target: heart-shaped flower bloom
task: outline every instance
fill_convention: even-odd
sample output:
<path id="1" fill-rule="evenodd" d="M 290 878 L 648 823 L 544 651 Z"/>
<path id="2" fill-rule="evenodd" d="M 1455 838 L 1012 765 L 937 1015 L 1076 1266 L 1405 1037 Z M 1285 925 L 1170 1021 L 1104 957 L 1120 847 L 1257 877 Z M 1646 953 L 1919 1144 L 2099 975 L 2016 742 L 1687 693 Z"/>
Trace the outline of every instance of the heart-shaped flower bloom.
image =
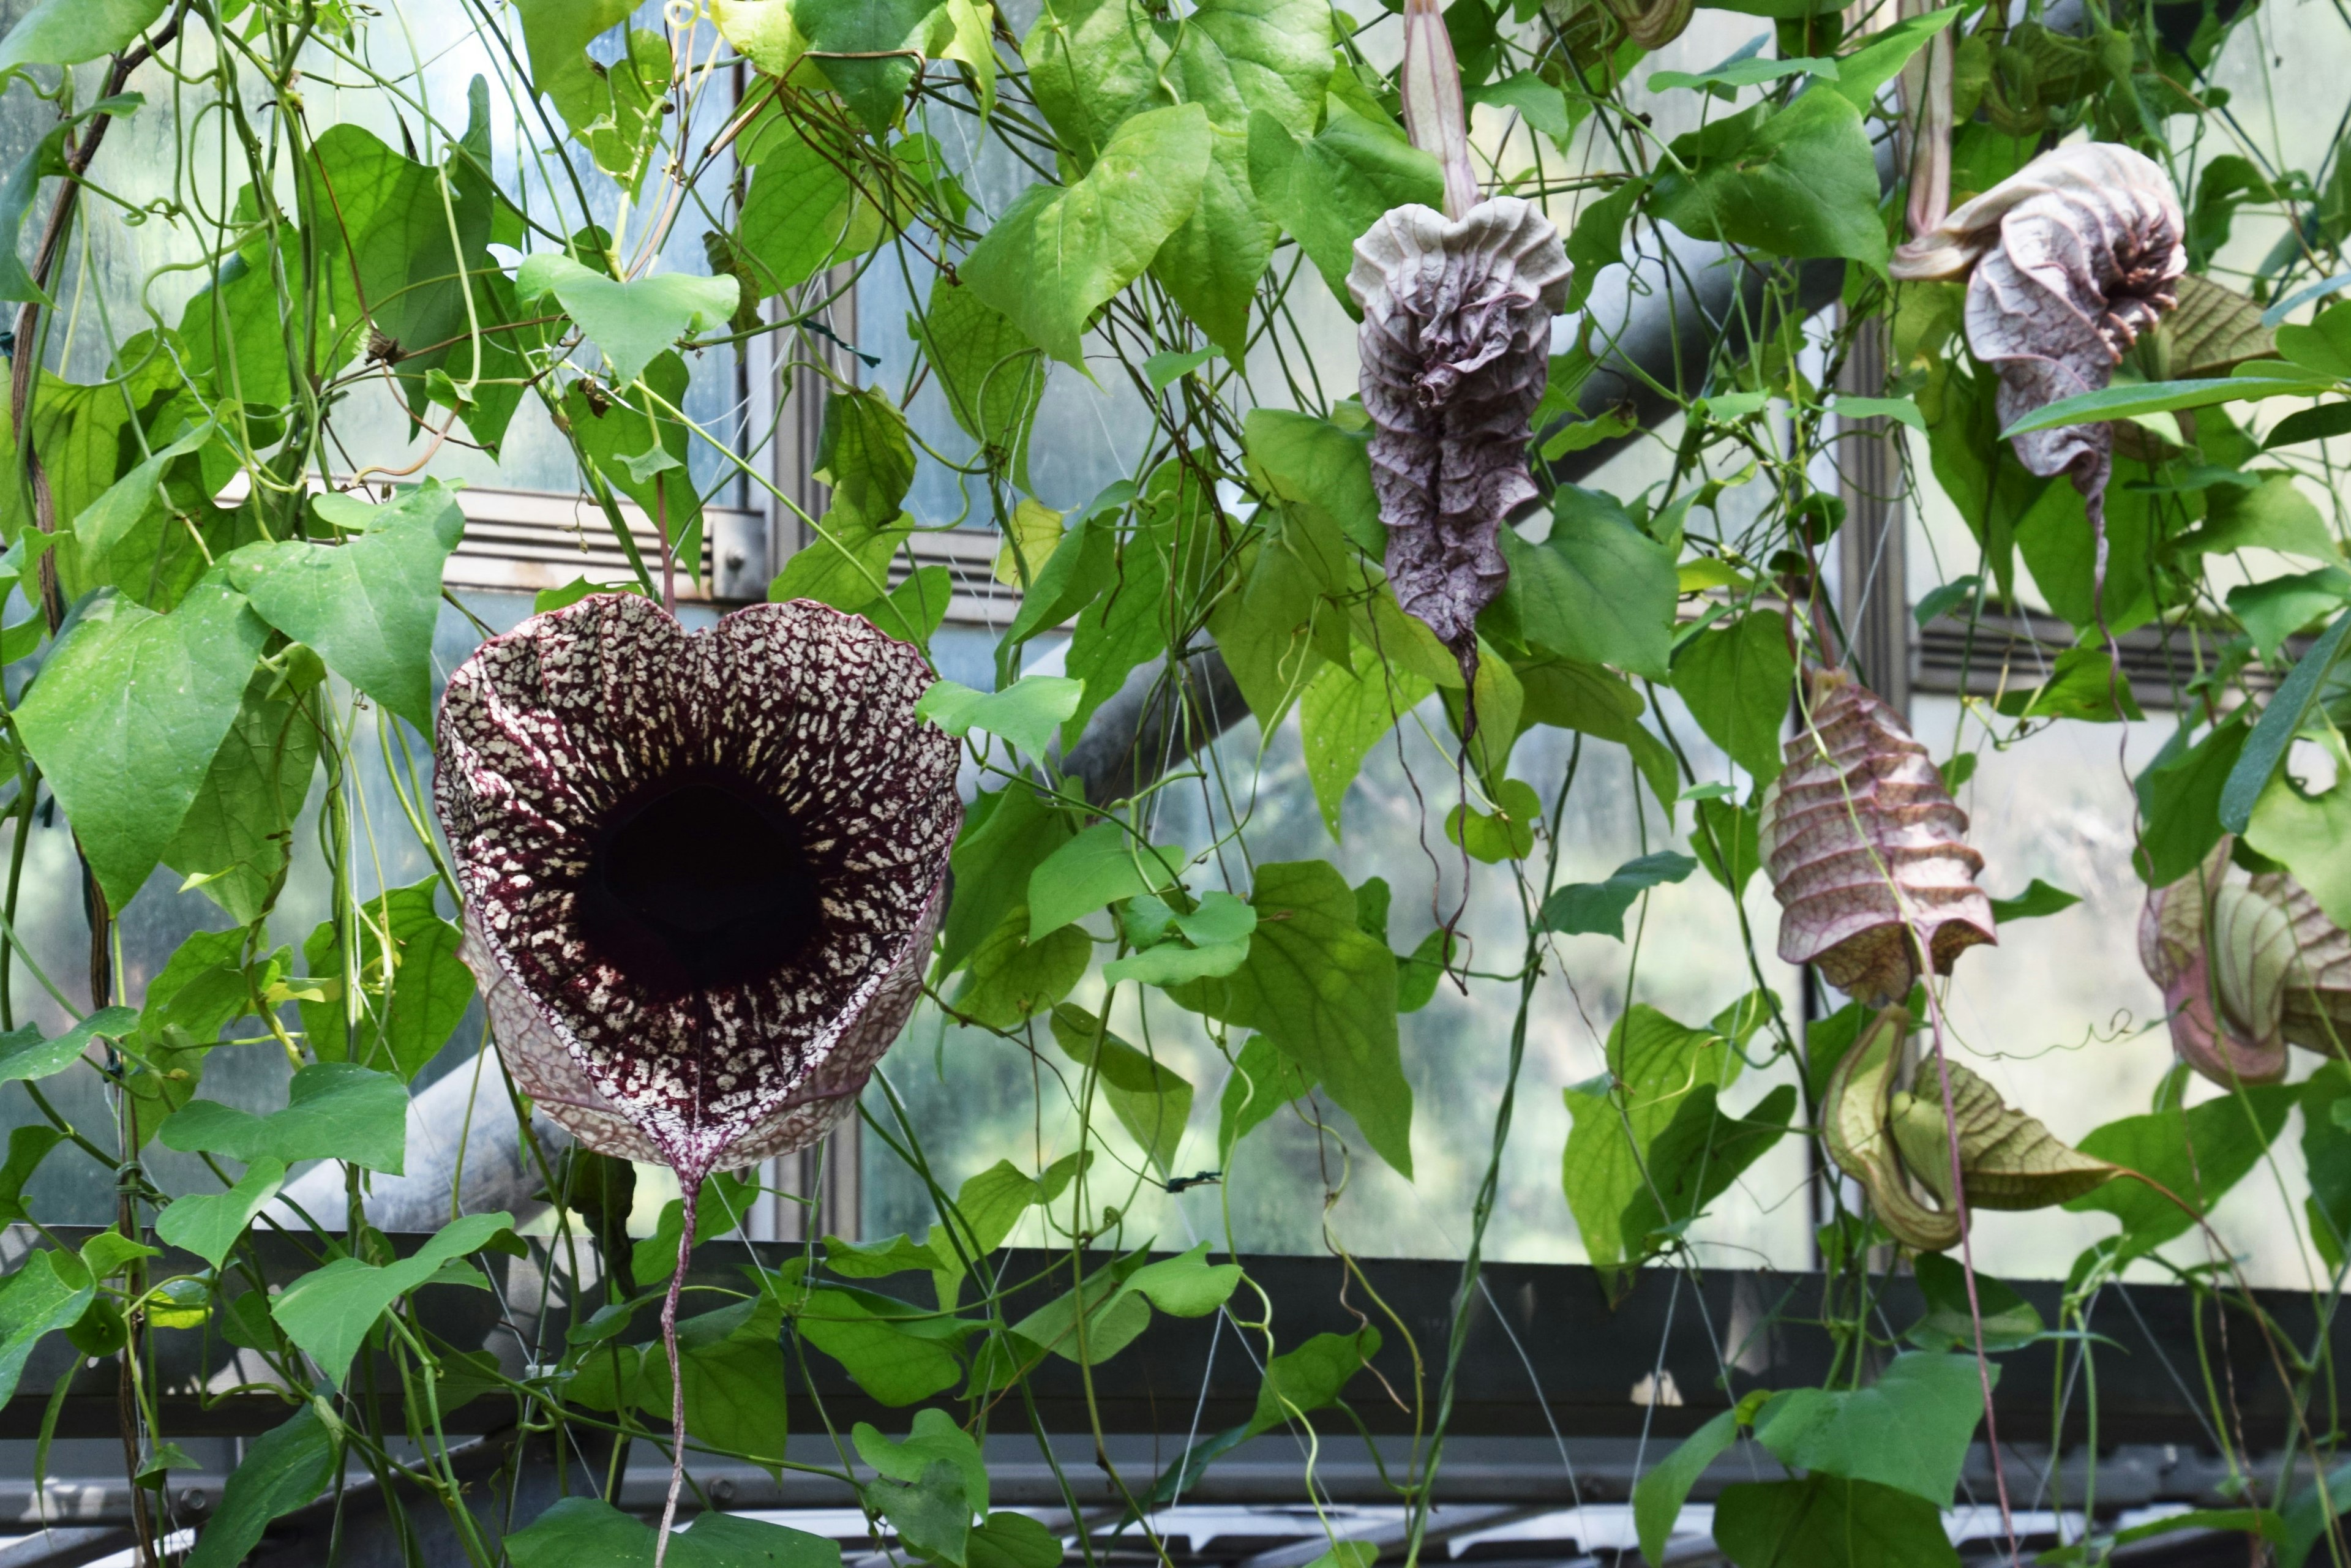
<path id="1" fill-rule="evenodd" d="M 948 853 L 960 821 L 956 742 L 913 713 L 933 674 L 920 653 L 857 618 L 812 602 L 757 605 L 694 633 L 645 598 L 613 593 L 539 616 L 486 643 L 451 677 L 442 706 L 436 798 L 465 902 L 465 957 L 479 977 L 501 1053 L 522 1088 L 591 1149 L 672 1166 L 690 1190 L 707 1174 L 810 1145 L 843 1115 L 910 1013 L 944 904 Z"/>

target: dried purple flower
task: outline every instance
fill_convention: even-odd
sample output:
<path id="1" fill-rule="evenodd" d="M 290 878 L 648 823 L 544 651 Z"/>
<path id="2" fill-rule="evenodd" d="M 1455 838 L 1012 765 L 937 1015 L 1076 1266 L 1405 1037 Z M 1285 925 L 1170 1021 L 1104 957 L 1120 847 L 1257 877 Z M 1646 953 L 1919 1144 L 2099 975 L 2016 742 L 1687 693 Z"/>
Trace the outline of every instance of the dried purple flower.
<path id="1" fill-rule="evenodd" d="M 2105 387 L 2125 351 L 2176 302 L 2176 283 L 2185 270 L 2182 211 L 2170 179 L 2160 167 L 2130 148 L 2085 142 L 2045 152 L 1994 188 L 1950 212 L 1936 228 L 1896 250 L 1890 270 L 1896 279 L 1969 279 L 1964 324 L 1970 350 L 2000 374 L 1997 411 L 2004 425 L 2062 398 Z M 2067 473 L 2085 498 L 2099 543 L 2101 583 L 2105 546 L 2103 496 L 2111 466 L 2113 429 L 2100 422 L 2029 433 L 2013 438 L 2018 458 L 2036 476 Z"/>
<path id="2" fill-rule="evenodd" d="M 919 653 L 857 618 L 810 601 L 754 606 L 693 634 L 647 599 L 613 593 L 538 617 L 481 646 L 450 679 L 440 714 L 436 802 L 465 902 L 465 959 L 480 979 L 498 1045 L 516 1080 L 590 1149 L 673 1166 L 689 1214 L 707 1175 L 812 1143 L 843 1114 L 906 1019 L 943 907 L 948 853 L 961 821 L 956 742 L 913 713 L 933 674 Z M 662 1318 L 674 1388 L 673 1509 L 683 1460 L 683 1384 L 675 1375 L 675 1315 L 695 1228 L 687 1224 Z"/>
<path id="3" fill-rule="evenodd" d="M 1562 303 L 1570 269 L 1556 229 L 1538 207 L 1517 197 L 1498 196 L 1478 204 L 1457 222 L 1417 204 L 1391 210 L 1357 241 L 1347 287 L 1364 316 L 1359 333 L 1363 403 L 1375 430 L 1369 448 L 1374 480 L 1387 533 L 1384 568 L 1402 608 L 1427 624 L 1459 659 L 1466 681 L 1474 685 L 1478 613 L 1499 594 L 1509 574 L 1496 538 L 1509 516 L 1539 495 L 1525 461 L 1531 418 L 1548 375 L 1552 319 Z"/>
<path id="4" fill-rule="evenodd" d="M 1829 982 L 1869 1006 L 1881 1007 L 1904 999 L 1920 972 L 1919 948 L 1924 943 L 1937 973 L 1947 974 L 1967 946 L 1998 940 L 1989 901 L 1974 883 L 1983 857 L 1965 842 L 1969 821 L 1926 752 L 1891 706 L 1837 671 L 1817 671 L 1813 674 L 1810 726 L 1784 745 L 1785 768 L 1763 794 L 1759 817 L 1760 850 L 1783 912 L 1778 951 L 1789 964 L 1816 963 Z"/>

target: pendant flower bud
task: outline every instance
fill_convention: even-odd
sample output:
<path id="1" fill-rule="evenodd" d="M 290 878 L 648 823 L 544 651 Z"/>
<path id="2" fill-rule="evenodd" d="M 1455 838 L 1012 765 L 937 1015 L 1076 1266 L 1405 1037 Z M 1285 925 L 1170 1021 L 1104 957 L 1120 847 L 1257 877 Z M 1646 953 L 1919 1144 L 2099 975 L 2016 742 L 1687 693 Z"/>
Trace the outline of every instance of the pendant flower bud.
<path id="1" fill-rule="evenodd" d="M 2181 205 L 2168 175 L 2149 159 L 2119 144 L 2088 143 L 2058 148 L 2036 158 L 2009 179 L 1951 212 L 1933 229 L 1896 250 L 1889 270 L 1899 280 L 1969 279 L 1963 325 L 1971 351 L 2000 375 L 1997 412 L 2003 426 L 2060 399 L 2105 387 L 2124 353 L 2176 303 L 2177 285 L 2186 267 Z M 2036 476 L 2067 474 L 2085 497 L 2103 545 L 2103 496 L 2110 471 L 2114 439 L 2110 424 L 2095 423 L 2027 433 L 2012 440 L 2019 460 Z"/>
<path id="2" fill-rule="evenodd" d="M 2175 1052 L 2191 1068 L 2219 1084 L 2278 1082 L 2288 1074 L 2290 1045 L 2325 1055 L 2351 1058 L 2351 940 L 2297 881 L 2283 872 L 2248 877 L 2231 866 L 2232 839 L 2224 837 L 2196 872 L 2147 895 L 2138 930 L 2143 967 L 2162 991 Z"/>
<path id="3" fill-rule="evenodd" d="M 919 653 L 855 617 L 810 602 L 755 606 L 693 633 L 645 598 L 596 595 L 486 643 L 450 679 L 441 711 L 436 800 L 465 901 L 465 958 L 479 977 L 499 1048 L 518 1083 L 590 1149 L 673 1166 L 689 1190 L 708 1174 L 811 1144 L 842 1116 L 907 1018 L 942 911 L 948 852 L 960 822 L 956 743 L 912 711 L 933 675 Z"/>
<path id="4" fill-rule="evenodd" d="M 1764 793 L 1760 809 L 1759 848 L 1783 912 L 1777 951 L 1790 964 L 1816 963 L 1829 982 L 1869 1006 L 1883 1007 L 1904 999 L 1920 973 L 1922 944 L 1936 973 L 1949 974 L 1958 955 L 1970 946 L 1998 940 L 1990 902 L 1974 883 L 1984 859 L 1964 841 L 1970 821 L 1896 710 L 1836 670 L 1822 670 L 1812 674 L 1811 726 L 1784 745 L 1785 769 Z"/>

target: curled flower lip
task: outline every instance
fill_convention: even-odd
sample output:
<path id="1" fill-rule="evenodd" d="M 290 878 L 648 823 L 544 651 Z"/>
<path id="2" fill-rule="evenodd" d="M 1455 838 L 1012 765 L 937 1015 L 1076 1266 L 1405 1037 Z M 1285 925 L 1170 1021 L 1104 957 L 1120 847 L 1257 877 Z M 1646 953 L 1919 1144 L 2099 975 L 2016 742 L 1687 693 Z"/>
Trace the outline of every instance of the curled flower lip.
<path id="1" fill-rule="evenodd" d="M 592 1148 L 670 1164 L 687 1180 L 813 1141 L 844 1113 L 918 997 L 921 966 L 943 910 L 947 853 L 961 820 L 955 742 L 912 713 L 933 674 L 918 652 L 856 618 L 812 602 L 754 606 L 693 633 L 645 599 L 605 594 L 533 620 L 481 647 L 451 679 L 442 710 L 436 799 L 465 903 L 466 958 L 481 979 L 498 1043 L 519 1083 Z"/>

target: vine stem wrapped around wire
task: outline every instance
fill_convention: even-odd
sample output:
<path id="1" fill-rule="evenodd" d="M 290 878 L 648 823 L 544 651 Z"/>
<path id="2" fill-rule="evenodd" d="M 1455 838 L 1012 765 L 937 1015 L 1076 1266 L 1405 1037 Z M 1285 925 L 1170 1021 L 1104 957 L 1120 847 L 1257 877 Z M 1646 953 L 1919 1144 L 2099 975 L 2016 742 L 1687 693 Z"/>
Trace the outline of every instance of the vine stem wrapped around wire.
<path id="1" fill-rule="evenodd" d="M 911 1011 L 944 905 L 948 853 L 961 821 L 956 743 L 913 711 L 934 675 L 919 652 L 856 617 L 809 601 L 753 606 L 695 633 L 642 596 L 607 593 L 536 618 L 483 644 L 450 679 L 441 709 L 435 795 L 465 904 L 465 960 L 477 973 L 500 1051 L 518 1084 L 591 1151 L 671 1166 L 682 1189 L 684 1228 L 661 1319 L 673 1386 L 673 1469 L 655 1560 L 664 1552 L 682 1480 L 685 1428 L 676 1320 L 705 1177 L 812 1144 L 843 1116 Z"/>
<path id="2" fill-rule="evenodd" d="M 1501 593 L 1509 577 L 1498 534 L 1509 517 L 1540 494 L 1526 464 L 1531 417 L 1548 377 L 1552 320 L 1561 308 L 1571 270 L 1556 229 L 1537 205 L 1510 195 L 1479 200 L 1457 65 L 1436 0 L 1407 0 L 1402 100 L 1414 144 L 1437 158 L 1445 179 L 1446 212 L 1411 204 L 1388 212 L 1357 240 L 1347 288 L 1364 315 L 1359 335 L 1364 407 L 1374 429 L 1369 457 L 1387 536 L 1384 565 L 1398 601 L 1457 655 L 1467 685 L 1475 690 L 1478 613 Z M 1474 705 L 1464 728 L 1475 731 Z"/>

